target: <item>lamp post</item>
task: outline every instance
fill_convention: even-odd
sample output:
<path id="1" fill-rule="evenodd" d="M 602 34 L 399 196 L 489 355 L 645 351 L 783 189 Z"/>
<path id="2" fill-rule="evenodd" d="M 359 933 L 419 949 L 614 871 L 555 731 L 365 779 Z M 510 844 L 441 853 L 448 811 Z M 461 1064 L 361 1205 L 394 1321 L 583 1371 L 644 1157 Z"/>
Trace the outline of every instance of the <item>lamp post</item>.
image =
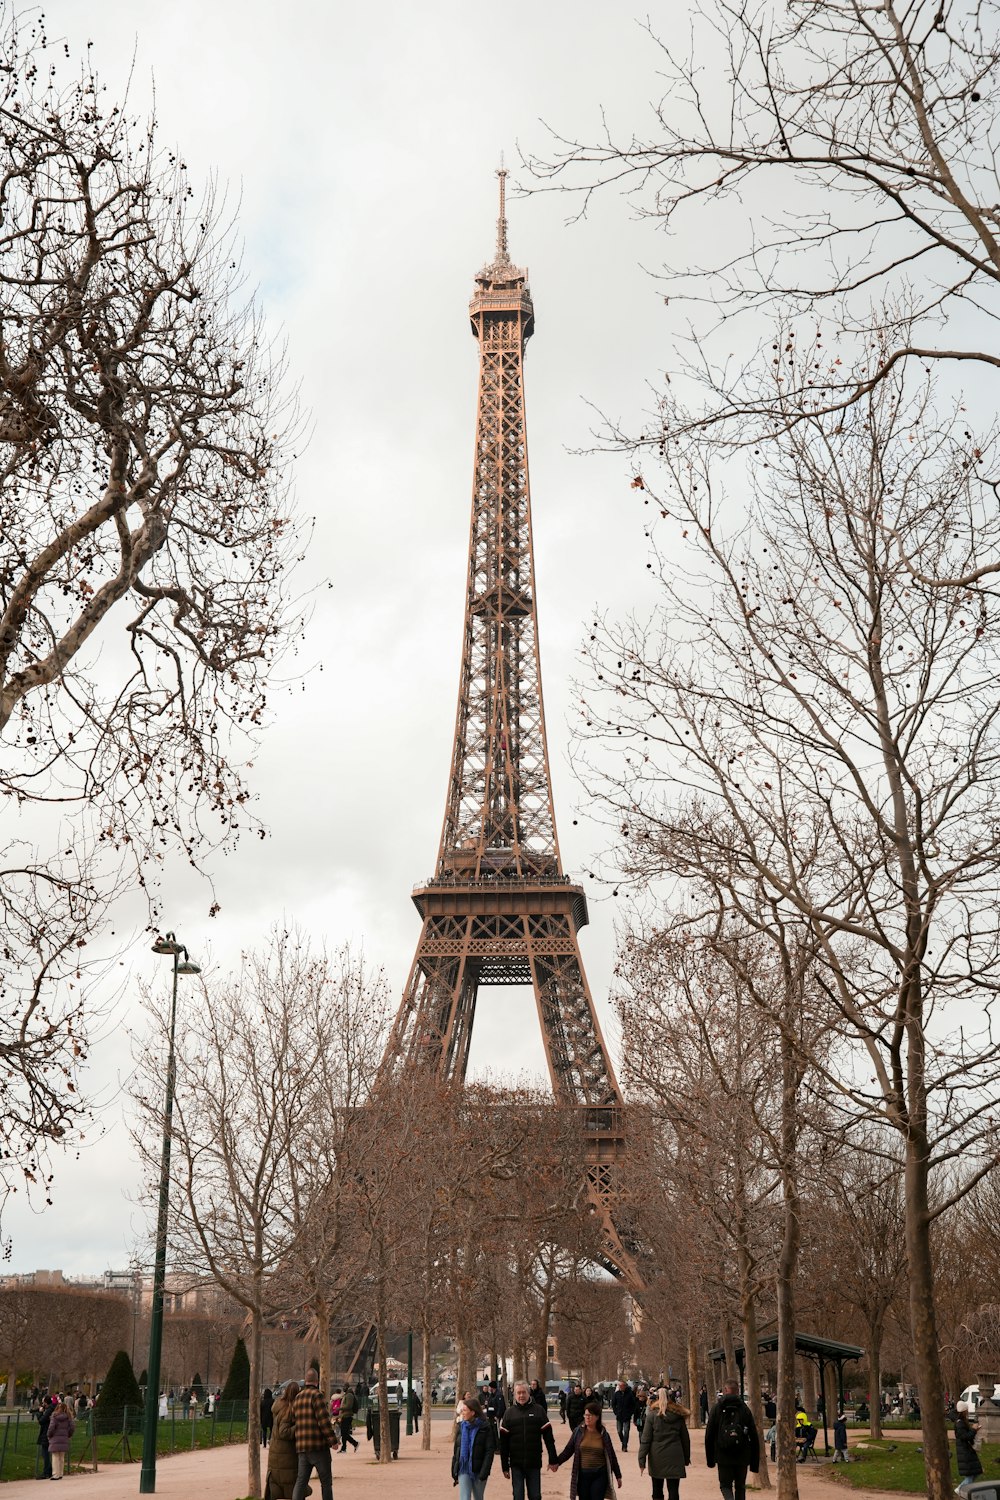
<path id="1" fill-rule="evenodd" d="M 200 974 L 200 967 L 190 960 L 187 949 L 177 941 L 173 931 L 153 943 L 152 952 L 173 957 L 173 973 L 160 1179 L 152 1297 L 150 1337 L 139 1493 L 155 1493 L 160 1378 L 171 1140 L 171 1128 L 175 1081 L 175 1054 L 174 1049 L 178 974 Z"/>

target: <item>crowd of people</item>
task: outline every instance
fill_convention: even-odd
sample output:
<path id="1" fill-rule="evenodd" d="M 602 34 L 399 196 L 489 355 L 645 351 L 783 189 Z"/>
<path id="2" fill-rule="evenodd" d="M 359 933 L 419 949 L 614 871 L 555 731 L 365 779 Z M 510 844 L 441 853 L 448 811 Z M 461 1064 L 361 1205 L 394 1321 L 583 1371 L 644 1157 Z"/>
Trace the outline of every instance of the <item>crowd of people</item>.
<path id="1" fill-rule="evenodd" d="M 202 1415 L 206 1417 L 212 1416 L 222 1397 L 221 1388 L 207 1392 L 201 1391 L 196 1387 L 182 1387 L 179 1392 L 172 1388 L 160 1390 L 158 1400 L 158 1415 L 160 1419 L 167 1419 L 171 1414 L 185 1416 L 195 1419 Z"/>
<path id="2" fill-rule="evenodd" d="M 546 1459 L 549 1473 L 570 1466 L 570 1500 L 603 1500 L 613 1486 L 622 1487 L 622 1472 L 615 1444 L 604 1423 L 604 1400 L 599 1391 L 578 1381 L 559 1395 L 560 1420 L 571 1430 L 562 1450 L 557 1450 L 546 1395 L 537 1381 L 516 1381 L 510 1406 L 494 1380 L 459 1401 L 450 1470 L 461 1500 L 485 1500 L 485 1489 L 497 1452 L 504 1477 L 511 1482 L 513 1500 L 541 1500 L 541 1476 Z M 622 1453 L 627 1452 L 631 1435 L 638 1435 L 638 1470 L 650 1478 L 652 1500 L 679 1500 L 679 1487 L 691 1462 L 690 1411 L 681 1401 L 679 1391 L 662 1386 L 652 1388 L 619 1380 L 609 1400 Z M 707 1465 L 716 1468 L 723 1500 L 745 1500 L 747 1473 L 759 1471 L 760 1447 L 756 1424 L 734 1381 L 728 1381 L 707 1415 L 705 1446 Z"/>
<path id="3" fill-rule="evenodd" d="M 512 1500 L 541 1500 L 542 1472 L 570 1468 L 569 1500 L 602 1500 L 623 1484 L 620 1460 L 636 1437 L 639 1474 L 649 1477 L 652 1500 L 680 1500 L 680 1486 L 691 1463 L 690 1409 L 682 1402 L 680 1390 L 665 1385 L 632 1384 L 621 1378 L 610 1393 L 576 1381 L 558 1393 L 559 1418 L 569 1431 L 561 1449 L 556 1441 L 547 1394 L 538 1380 L 514 1382 L 509 1405 L 497 1380 L 489 1381 L 457 1402 L 450 1471 L 461 1500 L 485 1500 L 485 1489 L 497 1456 L 504 1478 L 511 1484 Z M 261 1433 L 268 1455 L 265 1500 L 305 1500 L 314 1472 L 319 1481 L 322 1500 L 332 1500 L 331 1450 L 359 1447 L 351 1432 L 359 1398 L 350 1387 L 335 1390 L 329 1402 L 319 1393 L 317 1371 L 310 1369 L 302 1385 L 290 1381 L 275 1396 L 265 1391 L 261 1404 Z M 716 1470 L 722 1500 L 745 1500 L 748 1474 L 760 1472 L 761 1442 L 757 1425 L 736 1379 L 726 1380 L 713 1403 L 704 1385 L 698 1394 L 707 1466 Z M 983 1472 L 976 1448 L 977 1427 L 970 1404 L 959 1401 L 956 1412 L 956 1449 L 961 1491 Z M 813 1458 L 818 1427 L 801 1402 L 796 1407 L 795 1434 L 798 1461 Z M 839 1410 L 833 1424 L 834 1463 L 849 1459 L 846 1414 Z M 770 1426 L 763 1436 L 775 1458 L 776 1402 L 765 1391 L 762 1410 Z M 423 1410 L 418 1392 L 411 1390 L 408 1397 L 415 1425 Z M 604 1422 L 606 1407 L 613 1415 L 618 1447 Z"/>

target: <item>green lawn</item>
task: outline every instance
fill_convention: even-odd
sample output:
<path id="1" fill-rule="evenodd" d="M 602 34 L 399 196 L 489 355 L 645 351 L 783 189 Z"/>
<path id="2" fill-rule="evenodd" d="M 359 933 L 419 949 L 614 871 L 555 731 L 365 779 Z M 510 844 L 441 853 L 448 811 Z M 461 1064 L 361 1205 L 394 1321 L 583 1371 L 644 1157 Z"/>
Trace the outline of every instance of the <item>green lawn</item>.
<path id="1" fill-rule="evenodd" d="M 867 1446 L 850 1448 L 851 1460 L 849 1464 L 830 1465 L 829 1476 L 847 1486 L 925 1495 L 926 1487 L 921 1445 L 908 1441 L 895 1444 L 889 1439 L 876 1442 L 862 1439 Z M 985 1444 L 980 1454 L 985 1478 L 1000 1475 L 1000 1444 Z M 957 1472 L 952 1457 L 953 1469 L 957 1484 Z"/>
<path id="2" fill-rule="evenodd" d="M 157 1432 L 157 1453 L 162 1454 L 246 1441 L 246 1419 L 244 1410 L 220 1420 L 198 1419 L 160 1420 Z M 41 1469 L 41 1456 L 36 1446 L 37 1424 L 26 1415 L 19 1421 L 0 1425 L 0 1481 L 33 1478 Z M 142 1447 L 141 1418 L 138 1413 L 134 1420 L 130 1419 L 127 1442 L 120 1432 L 100 1435 L 95 1439 L 98 1467 L 113 1463 L 139 1461 Z M 90 1433 L 85 1422 L 79 1420 L 71 1444 L 67 1472 L 92 1469 L 92 1450 Z"/>

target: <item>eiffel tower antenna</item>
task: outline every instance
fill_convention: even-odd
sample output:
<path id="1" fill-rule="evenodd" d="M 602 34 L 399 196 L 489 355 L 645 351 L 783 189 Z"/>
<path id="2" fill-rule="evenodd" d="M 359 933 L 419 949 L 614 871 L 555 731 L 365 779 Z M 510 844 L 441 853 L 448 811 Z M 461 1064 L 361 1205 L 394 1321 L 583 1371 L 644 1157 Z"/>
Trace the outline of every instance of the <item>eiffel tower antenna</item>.
<path id="1" fill-rule="evenodd" d="M 504 166 L 503 152 L 501 154 L 501 163 L 496 175 L 499 180 L 499 214 L 497 222 L 497 247 L 496 258 L 497 262 L 509 262 L 509 258 L 507 234 L 507 222 L 505 208 L 505 183 L 508 173 Z"/>
<path id="2" fill-rule="evenodd" d="M 476 1009 L 483 991 L 502 1005 L 503 986 L 532 985 L 555 1101 L 578 1108 L 588 1149 L 588 1191 L 603 1228 L 603 1262 L 631 1279 L 635 1270 L 611 1220 L 614 1167 L 624 1154 L 622 1100 L 585 976 L 577 933 L 589 921 L 585 891 L 562 872 L 551 789 L 539 655 L 524 387 L 524 349 L 536 326 L 527 270 L 512 264 L 508 252 L 504 169 L 501 164 L 496 257 L 479 271 L 468 312 L 480 359 L 467 590 L 455 732 L 436 873 L 412 892 L 423 925 L 406 988 L 387 1045 L 385 1066 L 431 1066 L 443 1081 L 465 1081 Z"/>

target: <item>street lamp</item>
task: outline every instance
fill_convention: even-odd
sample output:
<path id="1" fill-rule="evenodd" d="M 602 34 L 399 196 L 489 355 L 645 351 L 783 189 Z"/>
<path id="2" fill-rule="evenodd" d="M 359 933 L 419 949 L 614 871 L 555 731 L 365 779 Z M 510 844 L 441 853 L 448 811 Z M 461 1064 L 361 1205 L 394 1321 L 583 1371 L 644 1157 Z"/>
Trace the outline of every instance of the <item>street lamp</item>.
<path id="1" fill-rule="evenodd" d="M 178 942 L 173 931 L 153 943 L 152 952 L 173 957 L 173 974 L 161 1164 L 152 1299 L 150 1337 L 139 1493 L 155 1493 L 160 1378 L 171 1140 L 171 1128 L 175 1081 L 175 1054 L 174 1049 L 178 974 L 200 974 L 200 967 L 190 959 L 186 948 Z"/>

